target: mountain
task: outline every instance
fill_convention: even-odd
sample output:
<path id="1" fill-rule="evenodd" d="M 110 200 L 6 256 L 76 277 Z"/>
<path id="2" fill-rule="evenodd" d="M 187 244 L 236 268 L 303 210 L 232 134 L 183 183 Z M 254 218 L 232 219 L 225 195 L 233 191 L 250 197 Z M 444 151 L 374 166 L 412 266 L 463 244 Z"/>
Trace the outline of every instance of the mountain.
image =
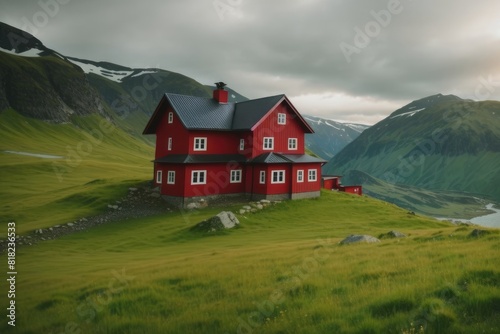
<path id="1" fill-rule="evenodd" d="M 172 92 L 181 94 L 201 96 L 210 96 L 211 92 L 208 88 L 192 79 L 177 73 L 156 68 L 134 69 L 106 62 L 98 62 L 65 56 L 44 46 L 42 42 L 26 32 L 0 22 L 0 112 L 10 108 L 24 116 L 56 123 L 70 123 L 73 115 L 82 116 L 97 114 L 111 121 L 133 135 L 145 140 L 141 134 L 143 128 L 164 92 Z"/>
<path id="2" fill-rule="evenodd" d="M 465 100 L 453 95 L 436 94 L 413 102 L 397 110 L 385 119 L 366 130 L 324 166 L 324 174 L 340 174 L 355 170 L 368 174 L 392 184 L 414 186 L 431 190 L 442 190 L 466 192 L 484 196 L 500 201 L 500 147 L 500 101 L 485 101 L 477 102 L 470 100 Z"/>
<path id="3" fill-rule="evenodd" d="M 349 123 L 343 123 L 314 116 L 305 115 L 304 117 L 316 133 L 306 135 L 306 147 L 324 159 L 328 160 L 341 151 L 344 147 L 355 139 L 365 130 L 370 127 L 368 125 Z"/>

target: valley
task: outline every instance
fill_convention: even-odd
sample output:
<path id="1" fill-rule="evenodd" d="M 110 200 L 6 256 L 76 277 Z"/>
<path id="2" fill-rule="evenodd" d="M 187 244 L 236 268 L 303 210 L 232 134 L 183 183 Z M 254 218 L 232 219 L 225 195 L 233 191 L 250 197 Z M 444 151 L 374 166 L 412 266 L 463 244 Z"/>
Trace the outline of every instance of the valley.
<path id="1" fill-rule="evenodd" d="M 114 64 L 67 57 L 47 48 L 33 37 L 20 45 L 26 57 L 0 51 L 0 174 L 1 240 L 6 240 L 8 223 L 14 223 L 18 238 L 16 248 L 16 325 L 21 333 L 454 333 L 496 333 L 500 327 L 499 229 L 437 220 L 430 217 L 472 218 L 492 212 L 485 206 L 498 202 L 498 172 L 497 101 L 473 102 L 439 95 L 444 105 L 427 98 L 409 104 L 376 125 L 344 124 L 313 116 L 304 116 L 318 134 L 309 136 L 306 143 L 308 151 L 332 160 L 324 167 L 324 174 L 344 174 L 343 183 L 362 184 L 367 197 L 321 189 L 319 198 L 279 202 L 253 212 L 238 213 L 243 203 L 231 202 L 188 210 L 167 206 L 152 187 L 154 143 L 141 132 L 164 92 L 210 97 L 211 88 L 179 73 L 158 69 L 133 69 Z M 209 234 L 193 231 L 192 226 L 223 211 L 236 212 L 240 227 Z M 340 245 L 341 241 L 350 235 L 370 235 L 380 242 Z M 12 327 L 2 320 L 0 333 L 12 333 Z M 247 99 L 230 89 L 231 100 Z M 2 251 L 0 259 L 5 265 L 11 255 Z M 463 114 L 464 109 L 472 115 L 465 119 L 450 116 Z M 0 308 L 7 309 L 9 300 L 0 298 Z M 9 291 L 5 280 L 1 281 L 0 290 Z M 390 237 L 394 231 L 406 235 L 400 238 Z M 436 122 L 440 133 L 426 125 Z M 450 109 L 449 122 L 440 119 Z M 412 153 L 418 148 L 426 154 Z M 426 139 L 435 138 L 432 146 Z"/>

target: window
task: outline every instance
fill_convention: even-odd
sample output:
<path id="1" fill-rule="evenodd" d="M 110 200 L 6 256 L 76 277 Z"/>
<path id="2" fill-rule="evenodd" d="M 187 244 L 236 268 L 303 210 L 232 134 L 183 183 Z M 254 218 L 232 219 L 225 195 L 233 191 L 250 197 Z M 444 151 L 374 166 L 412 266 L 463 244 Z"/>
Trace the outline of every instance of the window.
<path id="1" fill-rule="evenodd" d="M 291 150 L 297 150 L 297 138 L 289 138 L 288 141 L 288 149 Z"/>
<path id="2" fill-rule="evenodd" d="M 308 172 L 308 181 L 311 182 L 316 181 L 317 179 L 317 170 L 315 169 L 309 169 Z"/>
<path id="3" fill-rule="evenodd" d="M 162 182 L 162 170 L 157 170 L 156 175 L 156 183 L 161 184 Z"/>
<path id="4" fill-rule="evenodd" d="M 194 140 L 194 151 L 206 151 L 207 147 L 206 142 L 207 144 L 207 138 L 205 137 L 195 137 Z"/>
<path id="5" fill-rule="evenodd" d="M 168 123 L 171 124 L 173 123 L 173 112 L 169 112 L 168 115 Z"/>
<path id="6" fill-rule="evenodd" d="M 245 146 L 245 141 L 244 139 L 240 139 L 239 151 L 240 149 L 241 151 L 244 150 Z"/>
<path id="7" fill-rule="evenodd" d="M 167 184 L 175 184 L 175 171 L 168 171 L 167 180 Z"/>
<path id="8" fill-rule="evenodd" d="M 274 138 L 272 137 L 264 137 L 263 140 L 263 149 L 266 150 L 270 150 L 274 149 Z"/>
<path id="9" fill-rule="evenodd" d="M 260 171 L 259 179 L 259 183 L 261 184 L 265 184 L 266 182 L 266 172 L 264 171 Z"/>
<path id="10" fill-rule="evenodd" d="M 297 182 L 303 182 L 304 180 L 304 170 L 297 170 Z"/>
<path id="11" fill-rule="evenodd" d="M 242 175 L 242 170 L 231 170 L 230 184 L 231 183 L 241 183 Z"/>
<path id="12" fill-rule="evenodd" d="M 170 136 L 168 139 L 168 149 L 169 151 L 172 150 L 172 139 Z"/>
<path id="13" fill-rule="evenodd" d="M 271 183 L 284 183 L 285 181 L 285 171 L 283 170 L 280 170 L 276 171 L 272 171 L 272 178 Z"/>
<path id="14" fill-rule="evenodd" d="M 282 124 L 282 125 L 286 124 L 286 114 L 284 113 L 278 113 L 278 124 Z"/>
<path id="15" fill-rule="evenodd" d="M 193 185 L 200 184 L 206 184 L 206 171 L 196 170 L 197 171 L 192 171 L 192 176 L 191 180 L 192 180 L 191 184 Z"/>

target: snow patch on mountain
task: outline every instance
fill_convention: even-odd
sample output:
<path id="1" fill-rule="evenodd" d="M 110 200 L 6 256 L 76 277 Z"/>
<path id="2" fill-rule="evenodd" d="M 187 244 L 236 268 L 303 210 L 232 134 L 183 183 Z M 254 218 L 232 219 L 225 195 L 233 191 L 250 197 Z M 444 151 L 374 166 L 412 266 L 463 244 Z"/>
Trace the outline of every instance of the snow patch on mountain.
<path id="1" fill-rule="evenodd" d="M 406 116 L 410 117 L 421 111 L 425 110 L 427 108 L 420 108 L 422 109 L 414 110 L 403 113 L 390 117 L 391 119 L 402 116 Z M 411 110 L 414 107 L 410 107 Z"/>
<path id="2" fill-rule="evenodd" d="M 19 56 L 28 57 L 40 57 L 40 55 L 39 54 L 44 52 L 38 49 L 30 49 L 20 53 L 16 53 L 14 50 L 9 50 L 2 48 L 0 48 L 0 50 L 6 53 Z"/>
<path id="3" fill-rule="evenodd" d="M 121 82 L 126 77 L 131 75 L 135 71 L 131 70 L 124 70 L 116 71 L 97 66 L 92 64 L 88 63 L 81 62 L 74 59 L 67 59 L 81 68 L 87 74 L 91 73 L 99 75 L 116 82 Z"/>

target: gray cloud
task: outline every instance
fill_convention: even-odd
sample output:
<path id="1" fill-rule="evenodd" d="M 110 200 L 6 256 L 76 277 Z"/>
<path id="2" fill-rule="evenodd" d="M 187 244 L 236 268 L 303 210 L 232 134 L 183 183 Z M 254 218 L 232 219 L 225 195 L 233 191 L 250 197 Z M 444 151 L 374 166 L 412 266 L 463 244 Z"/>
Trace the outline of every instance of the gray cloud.
<path id="1" fill-rule="evenodd" d="M 481 79 L 490 77 L 498 84 L 485 95 L 491 99 L 500 99 L 500 2 L 493 0 L 488 1 L 446 0 L 441 1 L 419 0 L 334 1 L 322 0 L 271 1 L 229 0 L 175 1 L 156 0 L 140 2 L 127 0 L 90 1 L 42 0 L 38 2 L 13 1 L 0 12 L 0 20 L 20 28 L 29 20 L 37 30 L 35 34 L 46 45 L 64 54 L 95 60 L 105 60 L 132 67 L 159 67 L 188 75 L 205 84 L 222 80 L 243 94 L 252 97 L 283 93 L 298 101 L 305 101 L 299 108 L 304 113 L 312 113 L 333 118 L 374 122 L 406 102 L 436 93 L 453 93 L 465 98 L 477 99 L 475 91 Z M 48 12 L 39 3 L 44 3 L 55 12 L 44 25 L 36 24 L 37 12 Z M 340 45 L 353 47 L 357 50 L 346 57 Z M 322 96 L 322 102 L 312 107 L 314 96 Z M 338 99 L 339 94 L 351 99 Z M 311 99 L 301 99 L 305 95 L 311 95 Z M 214 3 L 221 5 L 216 10 Z"/>

